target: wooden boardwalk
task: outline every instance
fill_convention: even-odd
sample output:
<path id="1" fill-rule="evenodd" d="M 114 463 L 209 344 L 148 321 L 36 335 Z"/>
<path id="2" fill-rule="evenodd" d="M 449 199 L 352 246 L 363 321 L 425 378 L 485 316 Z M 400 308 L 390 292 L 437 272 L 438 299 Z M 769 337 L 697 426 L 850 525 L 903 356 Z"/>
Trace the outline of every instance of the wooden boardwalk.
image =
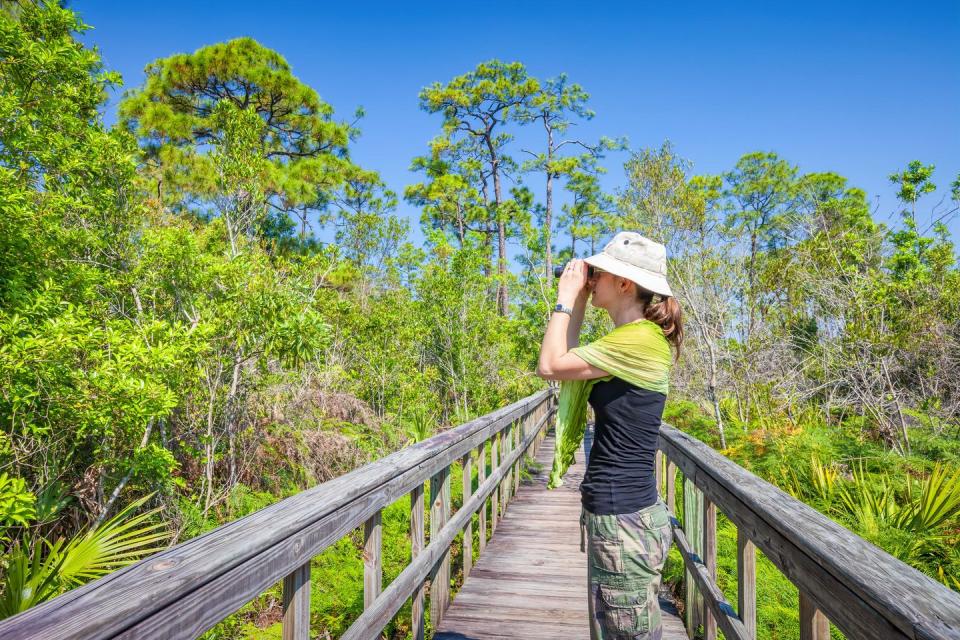
<path id="1" fill-rule="evenodd" d="M 541 437 L 556 408 L 556 389 L 545 389 L 515 402 L 154 555 L 114 573 L 0 621 L 2 640 L 160 640 L 188 640 L 198 637 L 282 580 L 284 601 L 283 638 L 311 639 L 311 560 L 361 526 L 364 531 L 364 611 L 342 635 L 342 640 L 365 640 L 378 637 L 411 596 L 420 605 L 423 586 L 485 499 L 500 489 L 522 451 L 494 444 L 511 441 L 522 421 L 525 447 Z M 799 591 L 800 637 L 827 639 L 833 624 L 847 638 L 897 640 L 960 640 L 960 596 L 739 466 L 696 438 L 664 424 L 657 445 L 666 465 L 665 492 L 669 503 L 682 491 L 689 530 L 674 529 L 674 543 L 683 558 L 687 589 L 698 588 L 708 609 L 706 637 L 720 630 L 728 640 L 751 640 L 756 630 L 756 554 L 763 553 Z M 434 636 L 442 640 L 529 639 L 587 640 L 586 558 L 579 551 L 579 485 L 584 471 L 582 450 L 563 488 L 547 493 L 545 484 L 554 442 L 542 440 L 538 457 L 544 471 L 522 485 L 470 576 L 446 613 Z M 502 454 L 474 494 L 451 516 L 449 491 L 432 491 L 430 540 L 426 541 L 422 517 L 410 520 L 410 538 L 417 555 L 384 590 L 382 586 L 382 510 L 406 496 L 416 513 L 423 514 L 424 484 L 447 488 L 452 466 L 479 461 L 477 450 L 489 452 L 494 445 Z M 717 553 L 716 519 L 721 512 L 737 530 L 738 609 L 727 600 L 711 575 Z M 667 640 L 682 640 L 685 633 L 669 602 L 661 598 Z M 448 602 L 449 581 L 437 580 L 430 583 L 429 603 L 435 609 Z M 411 610 L 412 629 L 419 638 L 424 633 L 422 605 Z M 703 544 L 696 552 L 691 539 Z"/>
<path id="2" fill-rule="evenodd" d="M 532 480 L 524 482 L 515 498 L 511 501 L 490 542 L 444 616 L 433 637 L 438 640 L 516 639 L 587 640 L 589 635 L 586 589 L 587 577 L 585 554 L 580 552 L 580 497 L 578 488 L 585 469 L 583 448 L 577 453 L 576 464 L 568 472 L 563 486 L 553 491 L 546 491 L 546 482 L 553 456 L 554 440 L 551 433 L 542 444 L 536 460 L 544 467 Z M 672 603 L 661 597 L 664 625 L 664 640 L 686 640 L 686 633 Z"/>

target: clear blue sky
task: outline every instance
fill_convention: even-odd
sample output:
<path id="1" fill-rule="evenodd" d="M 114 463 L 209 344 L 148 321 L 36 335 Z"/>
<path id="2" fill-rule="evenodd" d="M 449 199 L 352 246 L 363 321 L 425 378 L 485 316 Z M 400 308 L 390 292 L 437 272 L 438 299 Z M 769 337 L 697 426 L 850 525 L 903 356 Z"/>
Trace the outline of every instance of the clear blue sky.
<path id="1" fill-rule="evenodd" d="M 743 153 L 773 149 L 805 172 L 834 170 L 867 191 L 877 208 L 876 218 L 889 223 L 897 204 L 886 176 L 915 159 L 936 165 L 937 194 L 927 197 L 927 209 L 944 195 L 960 168 L 960 2 L 939 0 L 918 4 L 901 2 L 709 3 L 628 2 L 563 3 L 507 2 L 462 3 L 184 2 L 170 0 L 160 3 L 74 1 L 71 5 L 93 28 L 83 40 L 100 48 L 108 68 L 121 72 L 127 87 L 141 85 L 144 66 L 154 59 L 236 37 L 250 36 L 284 55 L 299 78 L 313 87 L 346 120 L 359 105 L 367 110 L 352 157 L 361 165 L 378 170 L 395 191 L 417 180 L 408 163 L 439 130 L 440 118 L 418 110 L 417 91 L 435 81 L 446 81 L 491 58 L 522 61 L 539 78 L 565 72 L 589 92 L 596 119 L 580 128 L 580 136 L 627 136 L 632 147 L 656 146 L 668 138 L 699 173 L 729 170 Z M 605 186 L 612 189 L 623 183 L 622 155 L 609 157 Z M 418 213 L 403 203 L 398 210 L 417 226 Z M 950 224 L 955 238 L 960 238 L 960 221 Z M 542 181 L 538 176 L 529 182 L 538 194 Z"/>

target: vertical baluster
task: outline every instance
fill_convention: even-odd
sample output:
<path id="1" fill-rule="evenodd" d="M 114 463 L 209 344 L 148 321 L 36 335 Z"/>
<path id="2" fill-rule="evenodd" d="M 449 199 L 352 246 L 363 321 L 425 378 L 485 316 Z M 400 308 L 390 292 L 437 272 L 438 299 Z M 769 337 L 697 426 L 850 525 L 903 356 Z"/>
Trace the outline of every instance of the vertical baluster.
<path id="1" fill-rule="evenodd" d="M 508 451 L 508 456 L 515 452 L 514 443 L 514 435 L 518 422 L 514 420 L 504 434 L 504 438 L 508 441 L 506 447 Z M 513 486 L 515 475 L 515 465 L 511 464 L 509 468 L 509 474 L 506 489 L 507 500 L 505 502 L 505 506 L 512 499 L 513 493 Z"/>
<path id="2" fill-rule="evenodd" d="M 488 497 L 482 503 L 480 509 L 478 522 L 479 534 L 479 549 L 481 555 L 486 547 L 487 537 L 487 514 L 490 502 Z M 483 484 L 487 476 L 487 454 L 488 444 L 485 439 L 480 445 L 478 455 L 478 486 Z"/>
<path id="3" fill-rule="evenodd" d="M 382 587 L 382 511 L 378 511 L 364 523 L 364 550 L 363 554 L 364 564 L 364 610 L 368 609 L 380 594 Z"/>
<path id="4" fill-rule="evenodd" d="M 676 472 L 676 467 L 674 463 L 668 459 L 667 463 L 666 480 L 666 501 L 667 507 L 670 513 L 675 515 L 676 511 L 675 506 L 675 494 Z"/>
<path id="5" fill-rule="evenodd" d="M 490 513 L 491 527 L 490 532 L 492 537 L 497 525 L 498 519 L 498 501 L 499 485 L 491 493 L 491 504 Z M 494 433 L 490 439 L 490 461 L 491 473 L 496 473 L 498 465 L 498 443 L 499 433 Z"/>
<path id="6" fill-rule="evenodd" d="M 663 464 L 663 453 L 658 449 L 655 455 L 655 484 L 658 497 L 663 496 L 663 488 L 662 484 L 663 478 L 663 474 L 662 470 Z"/>
<path id="7" fill-rule="evenodd" d="M 738 616 L 743 623 L 748 635 L 748 640 L 756 640 L 756 553 L 755 546 L 743 530 L 738 528 L 737 537 L 737 550 L 738 601 Z"/>
<path id="8" fill-rule="evenodd" d="M 716 529 L 717 511 L 716 506 L 709 499 L 704 497 L 704 504 L 703 556 L 705 565 L 712 582 L 716 585 L 717 567 L 717 534 Z M 704 602 L 702 617 L 704 628 L 704 640 L 717 640 L 717 623 L 712 613 Z"/>
<path id="9" fill-rule="evenodd" d="M 450 469 L 448 465 L 440 472 L 432 477 L 430 486 L 431 498 L 430 530 L 431 534 L 430 540 L 431 544 L 449 519 L 450 511 Z M 449 579 L 450 553 L 447 547 L 438 566 L 431 584 L 431 623 L 436 628 L 441 622 L 449 600 Z"/>
<path id="10" fill-rule="evenodd" d="M 522 448 L 524 440 L 524 434 L 526 431 L 526 427 L 530 420 L 529 414 L 518 423 L 518 427 L 514 431 L 514 450 Z M 521 472 L 523 467 L 524 456 L 522 452 L 514 466 L 514 475 L 513 494 L 516 495 L 519 490 Z"/>
<path id="11" fill-rule="evenodd" d="M 424 508 L 424 489 L 422 484 L 413 489 L 410 494 L 411 502 L 410 532 L 411 538 L 411 559 L 415 559 L 424 549 L 425 545 Z M 424 640 L 425 633 L 424 622 L 424 585 L 422 582 L 413 593 L 411 611 L 411 624 L 414 640 Z"/>
<path id="12" fill-rule="evenodd" d="M 505 514 L 509 498 L 510 474 L 510 467 L 504 469 L 505 473 L 500 482 L 499 487 L 501 516 Z M 507 429 L 500 432 L 500 458 L 501 464 L 505 461 L 509 454 L 509 439 L 508 435 L 511 424 Z"/>
<path id="13" fill-rule="evenodd" d="M 283 640 L 310 640 L 310 597 L 311 593 L 310 578 L 311 562 L 308 561 L 286 576 L 283 581 L 283 603 L 282 636 Z"/>
<path id="14" fill-rule="evenodd" d="M 511 499 L 515 496 L 516 490 L 516 483 L 519 473 L 519 462 L 514 462 L 511 466 L 510 484 L 508 488 L 508 493 Z M 520 429 L 521 421 L 517 419 L 511 426 L 508 436 L 510 441 L 509 449 L 510 447 L 511 454 L 516 452 L 517 448 L 517 443 L 516 436 Z"/>
<path id="15" fill-rule="evenodd" d="M 699 556 L 703 556 L 703 538 L 702 529 L 704 521 L 702 494 L 689 479 L 685 478 L 683 483 L 684 499 L 684 510 L 683 529 L 692 551 Z M 685 619 L 688 637 L 693 638 L 701 622 L 701 617 L 703 606 L 703 599 L 689 571 L 685 571 Z"/>
<path id="16" fill-rule="evenodd" d="M 800 640 L 830 640 L 830 627 L 829 622 L 825 615 L 818 609 L 814 603 L 802 590 L 799 594 L 800 624 Z"/>
<path id="17" fill-rule="evenodd" d="M 539 430 L 533 439 L 531 446 L 531 457 L 536 458 L 539 449 L 540 435 L 541 432 Z M 534 422 L 532 424 L 534 428 L 538 422 Z"/>
<path id="18" fill-rule="evenodd" d="M 468 576 L 472 567 L 473 544 L 472 523 L 472 515 L 467 521 L 464 529 L 463 538 L 463 574 L 464 580 Z M 463 494 L 462 505 L 466 505 L 472 494 L 472 451 L 470 451 L 462 457 L 462 478 Z"/>

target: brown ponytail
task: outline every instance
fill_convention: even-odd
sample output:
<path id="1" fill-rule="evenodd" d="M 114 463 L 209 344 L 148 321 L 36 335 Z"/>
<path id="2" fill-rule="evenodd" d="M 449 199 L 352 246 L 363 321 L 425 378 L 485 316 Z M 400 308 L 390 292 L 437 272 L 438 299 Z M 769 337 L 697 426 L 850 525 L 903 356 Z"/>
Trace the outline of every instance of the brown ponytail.
<path id="1" fill-rule="evenodd" d="M 637 285 L 637 300 L 644 305 L 644 315 L 646 319 L 660 326 L 665 337 L 675 349 L 675 359 L 679 359 L 682 344 L 684 337 L 682 311 L 676 298 L 671 296 L 659 296 Z M 654 297 L 659 297 L 659 302 L 653 302 Z"/>

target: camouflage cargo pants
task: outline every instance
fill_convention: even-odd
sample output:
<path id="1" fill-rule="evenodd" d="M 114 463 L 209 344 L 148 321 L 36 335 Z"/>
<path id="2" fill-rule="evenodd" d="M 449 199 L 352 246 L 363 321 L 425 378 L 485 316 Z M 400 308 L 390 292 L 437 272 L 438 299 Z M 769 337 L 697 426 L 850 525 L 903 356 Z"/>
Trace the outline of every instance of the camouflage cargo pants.
<path id="1" fill-rule="evenodd" d="M 661 501 L 653 505 L 631 514 L 599 515 L 583 510 L 581 517 L 581 550 L 586 550 L 588 557 L 588 596 L 592 640 L 658 640 L 662 637 L 661 614 L 658 601 L 661 574 L 672 540 L 672 531 L 666 507 Z"/>

